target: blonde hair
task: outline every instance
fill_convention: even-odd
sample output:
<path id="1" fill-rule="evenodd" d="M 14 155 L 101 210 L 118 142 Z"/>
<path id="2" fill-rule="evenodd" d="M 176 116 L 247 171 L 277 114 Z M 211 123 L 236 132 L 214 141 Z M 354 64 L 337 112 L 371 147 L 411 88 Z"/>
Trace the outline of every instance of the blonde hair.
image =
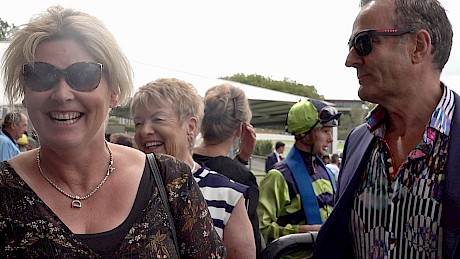
<path id="1" fill-rule="evenodd" d="M 2 70 L 5 87 L 5 94 L 11 104 L 24 97 L 24 88 L 25 86 L 22 75 L 22 65 L 34 62 L 35 58 L 36 50 L 40 43 L 57 39 L 70 39 L 82 44 L 89 53 L 99 62 L 103 64 L 103 71 L 108 80 L 109 86 L 118 96 L 118 100 L 121 104 L 126 102 L 132 91 L 133 87 L 133 72 L 129 62 L 111 33 L 102 22 L 95 17 L 88 14 L 71 9 L 67 9 L 60 6 L 53 6 L 48 8 L 45 12 L 37 16 L 31 18 L 30 22 L 22 26 L 15 34 L 9 46 L 5 52 L 2 61 Z"/>
<path id="2" fill-rule="evenodd" d="M 134 116 L 134 110 L 139 106 L 147 106 L 149 102 L 158 103 L 162 105 L 169 104 L 173 109 L 179 118 L 179 123 L 182 125 L 188 119 L 192 117 L 196 117 L 196 128 L 191 145 L 193 145 L 200 128 L 203 117 L 203 98 L 199 95 L 197 90 L 192 84 L 182 80 L 174 78 L 160 78 L 139 88 L 133 97 L 130 106 L 131 116 Z"/>
<path id="3" fill-rule="evenodd" d="M 235 129 L 241 125 L 241 123 L 249 123 L 252 117 L 252 113 L 250 109 L 249 104 L 244 91 L 227 83 L 226 83 L 209 88 L 206 93 L 204 101 L 205 105 L 203 122 L 201 129 L 202 136 L 205 142 L 212 144 L 218 144 L 230 138 L 234 135 Z"/>

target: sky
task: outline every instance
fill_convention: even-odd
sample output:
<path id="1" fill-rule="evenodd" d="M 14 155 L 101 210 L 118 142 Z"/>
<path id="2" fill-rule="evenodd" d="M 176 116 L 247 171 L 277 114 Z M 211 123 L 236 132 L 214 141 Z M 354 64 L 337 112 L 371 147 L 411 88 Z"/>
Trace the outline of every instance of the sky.
<path id="1" fill-rule="evenodd" d="M 173 76 L 184 79 L 189 75 L 205 79 L 209 79 L 230 76 L 237 73 L 256 74 L 276 80 L 288 79 L 304 85 L 313 85 L 319 94 L 328 99 L 358 100 L 358 82 L 355 69 L 344 67 L 345 59 L 348 53 L 347 43 L 352 29 L 353 22 L 359 10 L 359 0 L 338 0 L 320 1 L 298 0 L 279 1 L 269 0 L 242 0 L 222 1 L 210 0 L 176 1 L 144 1 L 134 0 L 128 1 L 62 0 L 58 1 L 44 0 L 22 0 L 3 3 L 0 9 L 0 18 L 10 24 L 20 25 L 29 21 L 30 17 L 43 11 L 49 6 L 57 4 L 78 9 L 96 16 L 103 21 L 114 35 L 132 64 L 135 72 L 135 86 L 139 87 L 159 77 L 169 77 Z M 439 0 L 447 11 L 454 30 L 454 44 L 450 59 L 443 71 L 441 79 L 451 88 L 460 94 L 460 2 L 456 0 Z"/>

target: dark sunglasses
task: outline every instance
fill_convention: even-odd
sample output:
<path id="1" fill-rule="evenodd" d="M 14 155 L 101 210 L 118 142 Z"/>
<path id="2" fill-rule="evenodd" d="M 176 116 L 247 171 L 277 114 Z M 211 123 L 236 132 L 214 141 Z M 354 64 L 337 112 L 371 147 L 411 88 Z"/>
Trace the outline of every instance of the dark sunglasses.
<path id="1" fill-rule="evenodd" d="M 72 64 L 65 69 L 62 70 L 50 64 L 43 62 L 35 62 L 31 64 L 23 64 L 23 76 L 27 87 L 33 91 L 40 92 L 49 90 L 59 83 L 62 74 L 64 76 L 67 83 L 70 87 L 78 91 L 85 92 L 91 91 L 97 88 L 100 82 L 102 74 L 103 65 L 99 63 L 89 62 L 79 62 Z"/>
<path id="2" fill-rule="evenodd" d="M 350 39 L 348 43 L 349 49 L 354 48 L 359 56 L 365 56 L 371 53 L 372 49 L 372 37 L 377 36 L 399 36 L 413 32 L 409 30 L 387 29 L 381 30 L 368 30 L 362 31 L 358 33 L 351 39 Z"/>

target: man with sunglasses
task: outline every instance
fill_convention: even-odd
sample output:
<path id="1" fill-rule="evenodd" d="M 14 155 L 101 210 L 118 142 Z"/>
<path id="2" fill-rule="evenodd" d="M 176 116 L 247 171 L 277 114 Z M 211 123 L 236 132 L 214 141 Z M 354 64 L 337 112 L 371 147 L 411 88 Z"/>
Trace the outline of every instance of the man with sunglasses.
<path id="1" fill-rule="evenodd" d="M 352 130 L 346 141 L 338 184 L 338 200 L 333 212 L 319 232 L 315 252 L 316 258 L 460 258 L 460 180 L 458 155 L 460 151 L 460 97 L 440 81 L 441 72 L 449 57 L 453 38 L 452 28 L 444 9 L 437 0 L 361 0 L 361 9 L 353 25 L 346 65 L 356 69 L 359 82 L 358 93 L 361 99 L 379 104 L 369 114 L 366 123 Z"/>
<path id="2" fill-rule="evenodd" d="M 334 107 L 328 106 L 323 102 L 311 99 L 298 102 L 292 106 L 287 116 L 286 131 L 295 136 L 295 142 L 285 159 L 275 164 L 273 169 L 269 171 L 260 184 L 260 192 L 259 205 L 257 210 L 259 217 L 259 224 L 261 232 L 267 244 L 279 237 L 290 234 L 318 231 L 320 227 L 331 212 L 334 206 L 335 183 L 333 174 L 324 164 L 321 158 L 326 152 L 333 140 L 332 128 L 338 125 L 338 120 L 341 114 Z M 306 254 L 300 254 L 294 257 L 304 258 Z"/>
<path id="3" fill-rule="evenodd" d="M 17 143 L 17 139 L 19 139 L 27 129 L 28 121 L 27 117 L 25 114 L 18 112 L 11 112 L 7 113 L 3 121 L 2 128 L 0 135 L 0 161 L 8 160 L 14 156 L 20 153 L 20 151 Z"/>

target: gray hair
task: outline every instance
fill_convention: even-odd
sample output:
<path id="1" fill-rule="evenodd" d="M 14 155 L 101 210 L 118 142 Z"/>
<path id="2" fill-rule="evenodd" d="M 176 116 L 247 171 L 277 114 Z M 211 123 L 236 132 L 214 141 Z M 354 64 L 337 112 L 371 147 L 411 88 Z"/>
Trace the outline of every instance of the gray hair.
<path id="1" fill-rule="evenodd" d="M 394 0 L 395 4 L 395 12 L 393 20 L 394 25 L 399 29 L 406 29 L 414 31 L 422 29 L 427 30 L 431 38 L 434 68 L 442 71 L 450 56 L 453 39 L 453 33 L 452 26 L 447 16 L 446 11 L 440 3 L 436 0 Z M 366 5 L 373 1 L 379 1 L 377 0 L 361 0 L 360 5 L 361 7 Z"/>
<path id="2" fill-rule="evenodd" d="M 199 132 L 204 113 L 203 106 L 203 100 L 196 89 L 192 84 L 182 80 L 174 78 L 160 78 L 139 88 L 132 99 L 130 107 L 131 115 L 134 116 L 134 110 L 139 106 L 147 106 L 149 102 L 163 104 L 168 103 L 179 117 L 179 121 L 182 125 L 188 118 L 194 117 L 198 120 L 196 124 L 197 128 L 191 144 L 193 146 L 196 137 Z"/>
<path id="3" fill-rule="evenodd" d="M 8 128 L 14 123 L 18 124 L 21 123 L 23 121 L 23 117 L 26 117 L 20 112 L 11 112 L 6 114 L 4 120 L 3 118 L 2 129 L 4 129 Z"/>

